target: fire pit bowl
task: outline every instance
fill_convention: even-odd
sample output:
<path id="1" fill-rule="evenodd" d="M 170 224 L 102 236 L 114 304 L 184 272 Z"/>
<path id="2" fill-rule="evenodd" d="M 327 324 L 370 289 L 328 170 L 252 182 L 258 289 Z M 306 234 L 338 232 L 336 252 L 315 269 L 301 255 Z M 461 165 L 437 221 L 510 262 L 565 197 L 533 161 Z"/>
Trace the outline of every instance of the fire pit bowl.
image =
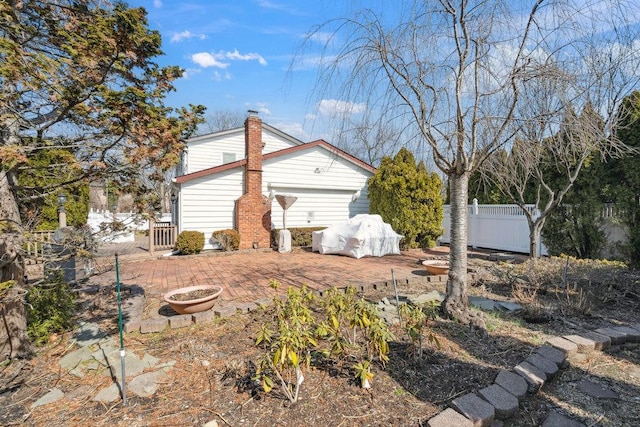
<path id="1" fill-rule="evenodd" d="M 448 261 L 438 260 L 426 260 L 421 263 L 425 268 L 427 272 L 433 275 L 437 275 L 448 274 L 449 269 L 449 265 Z"/>
<path id="2" fill-rule="evenodd" d="M 176 289 L 168 292 L 163 296 L 164 301 L 168 303 L 173 310 L 180 314 L 190 314 L 208 310 L 215 304 L 216 299 L 224 289 L 220 286 L 214 285 L 200 285 L 198 286 L 192 286 Z"/>

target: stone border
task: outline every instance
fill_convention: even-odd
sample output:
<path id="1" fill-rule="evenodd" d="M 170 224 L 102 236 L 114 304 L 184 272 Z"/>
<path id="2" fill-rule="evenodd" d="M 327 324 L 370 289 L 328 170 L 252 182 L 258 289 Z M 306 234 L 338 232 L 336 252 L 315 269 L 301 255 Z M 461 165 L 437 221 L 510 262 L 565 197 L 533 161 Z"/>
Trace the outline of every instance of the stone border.
<path id="1" fill-rule="evenodd" d="M 501 369 L 496 377 L 493 384 L 474 393 L 470 393 L 452 400 L 450 407 L 428 420 L 427 425 L 431 427 L 446 427 L 502 425 L 502 421 L 513 415 L 519 409 L 519 401 L 526 398 L 528 394 L 535 394 L 545 383 L 552 381 L 559 369 L 569 368 L 569 357 L 594 351 L 604 351 L 612 345 L 640 342 L 640 323 L 627 326 L 618 326 L 598 329 L 577 334 L 551 337 L 531 355 L 510 370 Z M 552 412 L 542 424 L 546 426 L 578 425 L 582 424 Z"/>

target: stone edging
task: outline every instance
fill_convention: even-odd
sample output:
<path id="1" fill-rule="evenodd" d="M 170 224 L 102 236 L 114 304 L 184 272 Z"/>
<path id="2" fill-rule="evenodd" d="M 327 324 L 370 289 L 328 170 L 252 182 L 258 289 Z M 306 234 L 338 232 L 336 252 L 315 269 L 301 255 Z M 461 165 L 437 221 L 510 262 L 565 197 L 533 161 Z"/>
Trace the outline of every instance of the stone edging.
<path id="1" fill-rule="evenodd" d="M 507 419 L 517 411 L 520 401 L 530 394 L 536 393 L 545 383 L 552 381 L 558 370 L 569 367 L 568 358 L 577 354 L 582 354 L 594 351 L 604 351 L 612 345 L 640 342 L 640 324 L 603 328 L 578 334 L 550 338 L 531 355 L 510 370 L 502 369 L 496 377 L 493 384 L 478 391 L 454 399 L 449 407 L 426 422 L 429 427 L 457 427 L 502 425 L 501 420 Z M 549 425 L 566 425 L 570 423 L 580 424 L 562 416 L 554 415 L 560 422 L 551 423 L 549 416 Z"/>

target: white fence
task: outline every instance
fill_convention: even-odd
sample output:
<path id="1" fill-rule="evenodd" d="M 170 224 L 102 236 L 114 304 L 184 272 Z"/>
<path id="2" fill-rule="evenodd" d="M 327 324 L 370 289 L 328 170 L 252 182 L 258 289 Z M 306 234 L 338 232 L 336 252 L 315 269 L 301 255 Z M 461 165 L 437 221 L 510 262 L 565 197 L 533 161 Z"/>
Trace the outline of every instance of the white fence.
<path id="1" fill-rule="evenodd" d="M 142 218 L 139 214 L 133 213 L 115 213 L 115 220 L 124 226 L 124 230 L 119 232 L 111 232 L 108 225 L 114 222 L 114 213 L 110 211 L 90 210 L 88 217 L 87 223 L 91 229 L 96 235 L 98 240 L 104 243 L 116 243 L 133 242 L 135 239 L 135 232 L 149 230 L 149 221 Z M 170 214 L 163 214 L 161 221 L 171 222 Z"/>
<path id="2" fill-rule="evenodd" d="M 525 216 L 521 208 L 516 205 L 479 205 L 474 199 L 474 204 L 467 207 L 467 226 L 468 246 L 482 248 L 524 253 L 529 253 L 529 227 Z M 440 243 L 450 243 L 450 206 L 445 204 L 443 226 L 445 232 L 440 239 Z M 540 242 L 539 251 L 541 255 L 548 255 L 547 248 Z M 536 209 L 534 205 L 526 205 L 527 209 L 535 215 Z"/>

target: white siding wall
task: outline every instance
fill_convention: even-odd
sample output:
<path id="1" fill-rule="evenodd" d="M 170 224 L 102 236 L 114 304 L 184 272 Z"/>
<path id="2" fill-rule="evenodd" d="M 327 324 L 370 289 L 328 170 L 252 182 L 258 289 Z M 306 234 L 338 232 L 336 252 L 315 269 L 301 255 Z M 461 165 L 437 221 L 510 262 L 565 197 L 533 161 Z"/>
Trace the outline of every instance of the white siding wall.
<path id="1" fill-rule="evenodd" d="M 263 165 L 263 192 L 266 196 L 273 190 L 278 194 L 289 193 L 299 198 L 287 212 L 287 227 L 305 227 L 328 226 L 362 213 L 369 213 L 369 202 L 367 197 L 366 180 L 371 174 L 321 147 L 316 147 L 312 150 L 306 150 L 275 159 L 267 160 Z M 274 198 L 272 205 L 272 223 L 274 228 L 283 228 L 283 210 Z M 354 202 L 352 199 L 354 194 L 359 191 L 359 196 Z"/>
<path id="2" fill-rule="evenodd" d="M 183 184 L 179 202 L 179 209 L 181 213 L 179 220 L 179 231 L 190 230 L 205 232 L 205 243 L 210 238 L 213 231 L 223 229 L 233 228 L 235 219 L 235 201 L 243 194 L 243 168 L 236 168 L 217 174 L 215 180 L 208 177 L 198 178 Z"/>
<path id="3" fill-rule="evenodd" d="M 227 132 L 217 135 L 213 134 L 209 137 L 196 138 L 188 143 L 187 166 L 183 174 L 191 173 L 217 166 L 223 164 L 223 153 L 236 153 L 235 160 L 240 160 L 245 158 L 245 145 L 244 128 L 235 131 Z M 294 146 L 295 144 L 284 138 L 263 128 L 263 133 L 262 137 L 264 145 L 263 154 L 265 154 Z"/>

